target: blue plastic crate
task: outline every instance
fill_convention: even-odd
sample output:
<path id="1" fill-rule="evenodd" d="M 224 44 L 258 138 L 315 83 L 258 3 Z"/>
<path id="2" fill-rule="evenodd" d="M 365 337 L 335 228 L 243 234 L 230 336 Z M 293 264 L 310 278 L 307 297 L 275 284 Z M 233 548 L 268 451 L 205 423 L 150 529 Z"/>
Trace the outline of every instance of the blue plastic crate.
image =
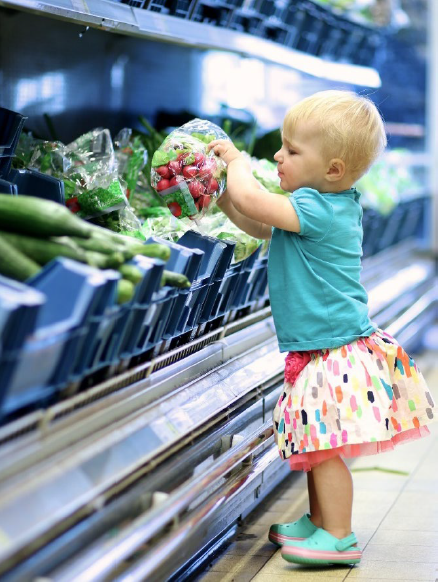
<path id="1" fill-rule="evenodd" d="M 200 313 L 199 319 L 199 323 L 203 323 L 208 321 L 216 317 L 218 312 L 219 304 L 218 297 L 219 299 L 219 290 L 223 281 L 219 280 L 213 282 L 208 285 L 208 289 L 205 300 L 202 306 Z"/>
<path id="2" fill-rule="evenodd" d="M 215 26 L 225 27 L 229 26 L 231 17 L 234 11 L 235 6 L 226 1 L 218 0 L 197 0 L 191 12 L 190 17 L 192 21 L 208 24 Z"/>
<path id="3" fill-rule="evenodd" d="M 27 118 L 21 114 L 5 108 L 0 107 L 0 157 L 13 157 L 25 122 Z"/>
<path id="4" fill-rule="evenodd" d="M 6 178 L 8 175 L 10 171 L 12 164 L 13 156 L 1 156 L 0 159 L 0 178 L 6 181 L 7 182 Z"/>
<path id="5" fill-rule="evenodd" d="M 120 274 L 116 271 L 110 270 L 104 270 L 99 272 L 103 278 L 103 282 L 97 289 L 93 304 L 92 304 L 85 328 L 85 336 L 82 337 L 77 348 L 77 354 L 70 375 L 69 381 L 77 381 L 81 379 L 86 375 L 91 373 L 102 367 L 100 359 L 102 352 L 116 322 L 115 319 L 120 310 L 117 304 L 117 283 L 120 278 Z"/>
<path id="6" fill-rule="evenodd" d="M 91 346 L 87 342 L 90 323 L 94 315 L 103 311 L 102 303 L 110 272 L 112 279 L 117 281 L 119 275 L 112 271 L 102 271 L 69 259 L 61 258 L 50 263 L 37 275 L 28 282 L 31 286 L 43 292 L 48 300 L 47 308 L 42 312 L 40 322 L 42 326 L 56 326 L 71 332 L 60 360 L 59 365 L 52 378 L 52 383 L 56 386 L 61 386 L 72 379 L 78 376 L 77 368 L 84 370 L 83 361 L 84 351 Z"/>
<path id="7" fill-rule="evenodd" d="M 186 245 L 171 242 L 156 236 L 152 236 L 145 243 L 155 243 L 165 245 L 170 249 L 171 253 L 170 257 L 165 266 L 166 270 L 172 271 L 186 276 L 191 283 L 197 278 L 204 255 L 204 251 L 197 248 L 193 248 Z"/>
<path id="8" fill-rule="evenodd" d="M 228 259 L 224 262 L 224 252 L 228 257 L 230 253 L 229 245 L 224 242 L 212 237 L 202 235 L 195 231 L 189 230 L 179 240 L 179 244 L 191 249 L 198 249 L 204 252 L 196 279 L 200 283 L 207 283 L 212 282 L 216 279 L 221 277 L 221 273 L 220 268 L 226 270 Z"/>
<path id="9" fill-rule="evenodd" d="M 78 342 L 85 334 L 84 328 L 94 301 L 96 290 L 102 283 L 100 271 L 68 259 L 63 258 L 50 262 L 34 277 L 28 280 L 28 285 L 45 296 L 45 302 L 38 311 L 33 332 L 21 349 L 16 349 L 2 353 L 2 364 L 0 368 L 0 384 L 4 390 L 3 394 L 2 413 L 5 414 L 55 395 L 58 389 L 67 383 L 70 372 L 74 364 Z"/>
<path id="10" fill-rule="evenodd" d="M 26 343 L 22 349 L 3 354 L 0 369 L 0 384 L 3 390 L 1 406 L 1 414 L 6 415 L 26 406 L 37 403 L 49 397 L 53 397 L 56 392 L 56 388 L 52 381 L 64 350 L 69 339 L 69 332 L 66 331 L 43 337 L 37 337 Z"/>
<path id="11" fill-rule="evenodd" d="M 4 192 L 8 188 L 7 183 L 15 185 L 17 194 L 24 195 L 33 196 L 56 202 L 65 206 L 64 183 L 63 181 L 48 175 L 39 172 L 35 170 L 17 170 L 11 169 L 5 179 L 5 190 L 2 189 L 2 185 L 0 182 L 0 192 Z"/>
<path id="12" fill-rule="evenodd" d="M 425 217 L 429 211 L 429 207 L 431 203 L 429 199 L 424 197 L 422 197 L 403 202 L 400 205 L 404 212 L 405 216 L 401 220 L 399 231 L 394 242 L 398 242 L 409 237 L 416 236 L 425 237 L 425 226 L 423 226 Z"/>
<path id="13" fill-rule="evenodd" d="M 23 284 L 2 276 L 0 276 L 0 354 L 21 348 L 28 336 L 34 332 L 37 321 L 38 313 L 46 302 L 46 297 L 42 293 Z"/>
<path id="14" fill-rule="evenodd" d="M 161 278 L 166 265 L 164 261 L 157 259 L 146 257 L 141 255 L 137 255 L 128 263 L 137 267 L 143 274 L 142 281 L 136 285 L 134 297 L 132 303 L 146 306 L 149 305 L 155 293 L 159 291 L 161 284 Z"/>
<path id="15" fill-rule="evenodd" d="M 265 265 L 260 265 L 255 267 L 251 273 L 248 280 L 249 286 L 249 292 L 247 298 L 247 302 L 251 303 L 261 298 L 264 293 L 266 286 L 267 282 L 267 278 L 266 276 L 267 270 Z"/>
<path id="16" fill-rule="evenodd" d="M 138 312 L 138 316 L 143 318 L 139 336 L 133 351 L 133 356 L 147 351 L 159 343 L 163 338 L 173 301 L 174 297 L 170 296 L 153 301 L 147 310 Z"/>
<path id="17" fill-rule="evenodd" d="M 171 339 L 176 336 L 184 333 L 189 315 L 189 310 L 186 305 L 189 293 L 189 289 L 180 289 L 172 304 L 166 324 L 166 328 L 164 330 L 163 338 L 167 340 Z"/>
<path id="18" fill-rule="evenodd" d="M 217 267 L 214 274 L 214 280 L 222 280 L 229 268 L 230 268 L 236 246 L 236 242 L 228 240 L 221 240 L 222 243 L 227 246 L 223 250 L 223 252 L 218 262 Z"/>
<path id="19" fill-rule="evenodd" d="M 143 272 L 143 279 L 136 287 L 134 298 L 125 308 L 125 321 L 122 338 L 120 344 L 119 357 L 125 359 L 135 355 L 135 347 L 137 343 L 147 311 L 151 303 L 153 297 L 160 288 L 161 279 L 165 263 L 159 260 L 141 256 L 137 256 L 130 262 Z M 124 323 L 120 320 L 119 325 Z"/>
<path id="20" fill-rule="evenodd" d="M 249 9 L 245 8 L 239 8 L 233 11 L 230 17 L 227 27 L 236 31 L 262 37 L 264 33 L 262 24 L 264 19 L 262 17 L 256 10 Z"/>
<path id="21" fill-rule="evenodd" d="M 251 271 L 243 269 L 238 275 L 234 293 L 230 305 L 230 309 L 237 309 L 243 307 L 245 304 L 245 299 L 248 295 L 249 285 L 248 281 Z"/>
<path id="22" fill-rule="evenodd" d="M 0 178 L 0 193 L 15 195 L 17 195 L 18 191 L 16 184 Z M 1 168 L 0 170 L 0 176 L 1 174 Z"/>
<path id="23" fill-rule="evenodd" d="M 218 305 L 217 314 L 218 317 L 226 314 L 232 307 L 232 303 L 236 290 L 237 285 L 239 280 L 239 271 L 233 271 L 225 275 L 218 293 L 217 301 Z"/>

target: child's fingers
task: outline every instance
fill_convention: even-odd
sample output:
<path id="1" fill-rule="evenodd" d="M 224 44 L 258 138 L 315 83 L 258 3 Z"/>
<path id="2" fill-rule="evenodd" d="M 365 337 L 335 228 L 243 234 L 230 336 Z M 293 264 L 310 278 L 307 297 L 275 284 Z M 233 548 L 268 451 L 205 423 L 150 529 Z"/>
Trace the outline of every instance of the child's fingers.
<path id="1" fill-rule="evenodd" d="M 224 140 L 212 140 L 207 146 L 208 151 L 212 150 L 214 147 L 222 144 Z"/>

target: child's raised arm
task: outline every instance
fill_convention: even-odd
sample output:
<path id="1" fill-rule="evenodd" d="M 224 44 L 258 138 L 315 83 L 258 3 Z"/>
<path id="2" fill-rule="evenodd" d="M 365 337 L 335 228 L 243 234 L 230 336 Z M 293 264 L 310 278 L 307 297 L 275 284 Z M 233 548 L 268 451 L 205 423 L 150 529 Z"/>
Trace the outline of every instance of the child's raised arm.
<path id="1" fill-rule="evenodd" d="M 217 205 L 237 227 L 251 236 L 256 237 L 254 238 L 269 240 L 271 237 L 271 227 L 268 225 L 245 216 L 238 211 L 234 206 L 226 190 L 218 200 Z"/>
<path id="2" fill-rule="evenodd" d="M 286 196 L 263 191 L 253 176 L 251 169 L 248 163 L 236 147 L 230 142 L 226 140 L 214 140 L 208 146 L 209 150 L 213 149 L 214 153 L 223 159 L 227 165 L 227 191 L 234 208 L 245 217 L 272 227 L 293 232 L 300 232 L 300 225 L 298 217 L 291 203 Z"/>

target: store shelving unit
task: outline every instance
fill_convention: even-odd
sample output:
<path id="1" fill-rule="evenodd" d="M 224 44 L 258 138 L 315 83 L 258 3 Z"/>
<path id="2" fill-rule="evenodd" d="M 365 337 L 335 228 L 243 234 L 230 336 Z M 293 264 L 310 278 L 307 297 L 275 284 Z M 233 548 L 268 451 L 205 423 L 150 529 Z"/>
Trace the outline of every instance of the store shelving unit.
<path id="1" fill-rule="evenodd" d="M 37 0 L 1 0 L 0 6 L 28 11 L 41 16 L 45 16 L 96 28 L 101 30 L 139 37 L 146 40 L 153 40 L 203 49 L 224 50 L 245 56 L 255 57 L 264 61 L 277 64 L 326 79 L 377 88 L 381 83 L 379 74 L 374 68 L 347 63 L 333 62 L 286 47 L 266 39 L 224 28 L 140 9 L 106 0 L 52 0 L 48 2 L 41 2 Z"/>
<path id="2" fill-rule="evenodd" d="M 54 580 L 101 580 L 105 578 L 156 581 L 185 579 L 203 560 L 203 556 L 233 535 L 239 519 L 246 516 L 290 472 L 285 464 L 281 466 L 272 439 L 271 414 L 282 379 L 283 358 L 278 352 L 270 310 L 266 305 L 251 310 L 171 351 L 160 352 L 133 368 L 115 370 L 112 376 L 50 407 L 38 409 L 0 428 L 0 574 L 6 582 L 28 580 L 42 575 Z M 273 63 L 331 81 L 374 88 L 382 84 L 378 72 L 372 67 L 324 59 L 254 35 L 163 14 L 105 0 L 0 0 L 1 7 L 62 21 L 138 39 L 143 43 L 159 42 L 186 48 L 223 50 Z M 372 315 L 381 326 L 386 326 L 408 346 L 416 346 L 421 330 L 433 318 L 437 302 L 437 281 L 431 259 L 420 252 L 416 241 L 412 238 L 365 260 L 364 283 L 371 295 Z M 418 163 L 427 162 L 421 155 Z M 411 263 L 417 268 L 407 271 Z"/>

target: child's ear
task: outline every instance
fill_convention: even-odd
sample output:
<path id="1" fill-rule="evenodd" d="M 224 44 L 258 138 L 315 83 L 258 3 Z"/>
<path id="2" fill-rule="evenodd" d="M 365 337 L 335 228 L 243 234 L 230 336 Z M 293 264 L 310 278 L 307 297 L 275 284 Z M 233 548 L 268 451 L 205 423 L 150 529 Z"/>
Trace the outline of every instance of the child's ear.
<path id="1" fill-rule="evenodd" d="M 338 158 L 330 160 L 326 176 L 327 181 L 335 182 L 341 180 L 345 175 L 346 171 L 346 167 L 344 161 Z"/>

